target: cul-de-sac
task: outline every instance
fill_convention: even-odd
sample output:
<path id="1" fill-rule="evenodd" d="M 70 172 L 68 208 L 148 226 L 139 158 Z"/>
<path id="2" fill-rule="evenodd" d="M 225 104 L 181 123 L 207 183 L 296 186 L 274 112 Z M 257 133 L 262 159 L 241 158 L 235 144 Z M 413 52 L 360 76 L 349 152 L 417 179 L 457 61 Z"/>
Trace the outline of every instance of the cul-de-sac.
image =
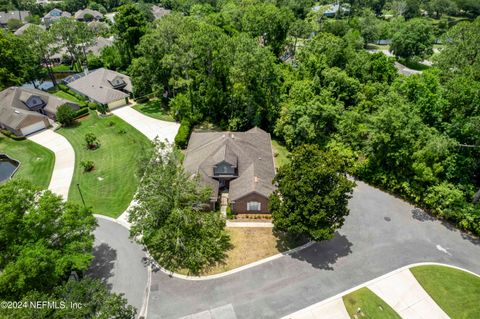
<path id="1" fill-rule="evenodd" d="M 0 0 L 0 319 L 480 319 L 480 1 L 471 0 Z"/>

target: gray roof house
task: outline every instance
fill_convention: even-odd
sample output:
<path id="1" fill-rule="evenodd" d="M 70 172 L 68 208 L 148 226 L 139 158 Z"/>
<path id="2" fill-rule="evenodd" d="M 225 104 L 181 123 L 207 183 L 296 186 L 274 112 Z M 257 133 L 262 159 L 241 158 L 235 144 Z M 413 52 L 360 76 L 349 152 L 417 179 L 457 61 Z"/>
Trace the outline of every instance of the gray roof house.
<path id="1" fill-rule="evenodd" d="M 19 36 L 23 35 L 26 30 L 33 24 L 28 23 L 26 24 L 25 24 L 14 32 L 14 35 Z M 45 26 L 41 25 L 34 25 L 39 27 L 45 30 Z"/>
<path id="2" fill-rule="evenodd" d="M 203 183 L 212 189 L 211 200 L 212 206 L 218 201 L 219 193 L 224 193 L 228 191 L 228 199 L 234 213 L 268 213 L 269 195 L 274 191 L 275 187 L 272 182 L 275 175 L 275 169 L 270 134 L 259 128 L 253 128 L 245 132 L 193 132 L 190 138 L 185 157 L 184 164 L 185 170 L 193 175 L 197 175 Z"/>
<path id="3" fill-rule="evenodd" d="M 8 26 L 8 21 L 15 19 L 19 20 L 23 23 L 27 23 L 26 18 L 32 15 L 29 11 L 20 11 L 16 10 L 14 11 L 10 11 L 6 12 L 0 11 L 0 27 L 4 27 L 4 28 Z"/>
<path id="4" fill-rule="evenodd" d="M 43 17 L 42 20 L 43 23 L 48 26 L 55 21 L 63 17 L 68 18 L 69 18 L 72 16 L 70 12 L 59 10 L 61 9 L 54 8 Z"/>
<path id="5" fill-rule="evenodd" d="M 69 105 L 75 110 L 79 109 L 79 106 L 69 101 L 50 94 L 40 90 L 30 88 L 18 87 L 10 87 L 0 92 L 0 128 L 8 130 L 19 136 L 25 136 L 46 128 L 50 125 L 49 118 L 54 120 L 57 110 L 60 106 L 65 104 Z"/>
<path id="6" fill-rule="evenodd" d="M 75 13 L 74 18 L 78 21 L 94 21 L 92 20 L 98 21 L 104 18 L 103 14 L 95 10 L 90 9 L 86 8 L 88 9 L 79 10 Z M 93 18 L 91 19 L 86 19 L 86 15 L 89 15 Z"/>
<path id="7" fill-rule="evenodd" d="M 92 101 L 100 104 L 107 105 L 110 110 L 128 104 L 128 99 L 132 91 L 132 86 L 130 78 L 126 75 L 110 70 L 104 68 L 100 68 L 85 75 L 69 83 L 68 86 L 74 91 L 81 95 L 86 97 Z"/>
<path id="8" fill-rule="evenodd" d="M 157 20 L 171 13 L 171 10 L 167 9 L 164 8 L 159 6 L 153 5 L 152 8 L 152 13 L 154 17 L 155 20 Z"/>

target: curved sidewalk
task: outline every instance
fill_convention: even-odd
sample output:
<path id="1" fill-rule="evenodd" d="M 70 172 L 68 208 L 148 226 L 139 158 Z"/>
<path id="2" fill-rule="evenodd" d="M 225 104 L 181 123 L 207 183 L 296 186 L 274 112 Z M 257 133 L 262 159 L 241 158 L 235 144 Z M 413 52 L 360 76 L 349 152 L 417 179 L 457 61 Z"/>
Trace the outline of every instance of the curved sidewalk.
<path id="1" fill-rule="evenodd" d="M 69 190 L 73 176 L 75 163 L 75 153 L 73 148 L 66 138 L 50 129 L 33 134 L 27 137 L 30 140 L 54 152 L 55 156 L 55 162 L 50 182 L 48 189 L 57 194 L 62 196 L 66 200 L 68 197 Z"/>
<path id="2" fill-rule="evenodd" d="M 176 135 L 180 126 L 178 123 L 159 120 L 145 115 L 131 107 L 133 105 L 128 105 L 114 110 L 111 112 L 135 128 L 151 140 L 155 139 L 158 135 L 159 140 L 168 140 L 169 143 L 173 143 Z"/>
<path id="3" fill-rule="evenodd" d="M 438 265 L 457 269 L 478 276 L 479 275 L 463 268 L 441 263 L 426 262 L 407 265 L 391 272 L 347 290 L 282 318 L 283 319 L 349 319 L 342 297 L 359 289 L 366 287 L 382 299 L 403 318 L 408 319 L 429 318 L 448 319 L 449 317 L 433 300 L 417 281 L 409 269 L 417 266 L 434 265 Z"/>

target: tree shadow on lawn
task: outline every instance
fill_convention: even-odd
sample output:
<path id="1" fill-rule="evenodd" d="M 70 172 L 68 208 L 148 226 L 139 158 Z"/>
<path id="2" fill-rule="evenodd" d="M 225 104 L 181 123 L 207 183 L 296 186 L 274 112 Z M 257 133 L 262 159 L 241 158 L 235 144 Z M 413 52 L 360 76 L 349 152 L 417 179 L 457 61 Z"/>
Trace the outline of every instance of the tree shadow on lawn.
<path id="1" fill-rule="evenodd" d="M 94 258 L 90 267 L 86 274 L 88 276 L 92 278 L 98 279 L 104 283 L 111 290 L 111 284 L 108 284 L 108 279 L 113 276 L 114 263 L 117 257 L 116 249 L 111 248 L 107 243 L 103 243 L 98 246 L 94 246 L 93 253 Z"/>
<path id="2" fill-rule="evenodd" d="M 347 256 L 352 252 L 351 248 L 353 245 L 346 236 L 335 232 L 333 239 L 316 243 L 309 247 L 301 250 L 292 254 L 291 257 L 300 260 L 308 262 L 315 268 L 327 270 L 334 270 L 333 266 L 339 258 Z"/>
<path id="3" fill-rule="evenodd" d="M 142 112 L 149 113 L 159 113 L 159 112 L 167 114 L 168 112 L 166 108 L 162 105 L 162 102 L 157 100 L 158 101 L 150 101 L 144 104 L 138 104 Z"/>

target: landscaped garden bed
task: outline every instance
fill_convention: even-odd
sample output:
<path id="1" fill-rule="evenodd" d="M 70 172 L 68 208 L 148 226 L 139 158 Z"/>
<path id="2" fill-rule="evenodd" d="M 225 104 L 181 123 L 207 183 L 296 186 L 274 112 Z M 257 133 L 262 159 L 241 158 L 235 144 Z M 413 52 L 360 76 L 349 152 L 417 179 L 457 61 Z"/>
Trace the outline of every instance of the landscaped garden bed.
<path id="1" fill-rule="evenodd" d="M 39 145 L 28 140 L 14 140 L 1 134 L 0 135 L 0 153 L 4 153 L 10 157 L 18 160 L 21 164 L 13 177 L 14 178 L 22 178 L 31 181 L 33 184 L 44 188 L 48 187 L 53 169 L 55 158 L 54 153 L 47 149 Z"/>
<path id="2" fill-rule="evenodd" d="M 150 142 L 145 136 L 116 116 L 111 116 L 107 118 L 100 118 L 94 111 L 90 111 L 90 115 L 78 122 L 75 126 L 68 128 L 61 128 L 58 132 L 67 138 L 74 148 L 76 156 L 75 165 L 75 171 L 69 193 L 69 200 L 82 204 L 81 197 L 77 184 L 79 184 L 86 205 L 93 207 L 94 213 L 117 217 L 128 207 L 138 186 L 139 180 L 137 170 L 142 153 L 149 152 L 152 148 Z M 99 147 L 94 149 L 87 148 L 85 138 L 86 133 L 92 133 L 98 139 Z M 81 162 L 92 161 L 95 167 L 89 172 L 85 172 Z"/>
<path id="3" fill-rule="evenodd" d="M 306 240 L 295 240 L 288 238 L 282 233 L 275 233 L 272 228 L 260 228 L 227 228 L 227 232 L 231 239 L 232 248 L 227 253 L 227 257 L 223 263 L 207 269 L 200 274 L 204 276 L 221 273 L 246 265 L 294 248 L 306 243 Z M 179 273 L 187 275 L 187 271 L 179 271 Z"/>

